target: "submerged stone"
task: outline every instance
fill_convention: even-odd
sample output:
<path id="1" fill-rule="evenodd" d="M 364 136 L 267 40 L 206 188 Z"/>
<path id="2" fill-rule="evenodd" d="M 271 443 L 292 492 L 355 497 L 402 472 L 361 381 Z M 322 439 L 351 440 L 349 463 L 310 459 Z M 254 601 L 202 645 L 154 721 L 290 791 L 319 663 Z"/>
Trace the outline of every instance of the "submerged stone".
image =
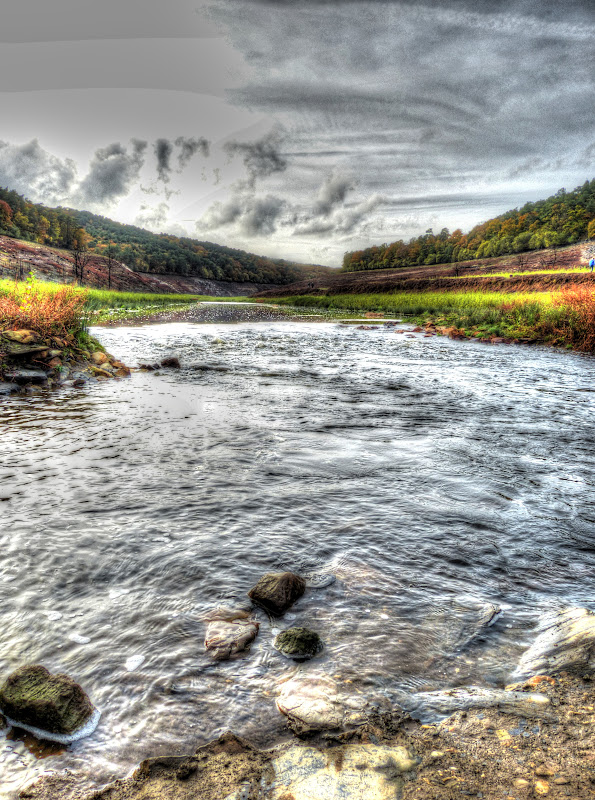
<path id="1" fill-rule="evenodd" d="M 323 645 L 322 641 L 317 633 L 304 627 L 293 627 L 279 633 L 275 640 L 274 645 L 277 650 L 287 657 L 297 660 L 305 660 L 311 658 L 323 649 Z"/>
<path id="2" fill-rule="evenodd" d="M 249 613 L 243 609 L 236 609 L 223 607 L 210 612 L 207 616 L 208 624 L 205 639 L 205 646 L 216 660 L 225 660 L 241 653 L 248 648 L 259 632 L 259 623 L 251 617 Z"/>
<path id="3" fill-rule="evenodd" d="M 447 716 L 457 711 L 475 708 L 496 708 L 505 713 L 516 714 L 525 718 L 538 718 L 552 721 L 555 717 L 550 710 L 550 701 L 545 695 L 538 693 L 529 693 L 471 686 L 470 687 L 418 693 L 410 696 L 408 700 L 401 701 L 406 710 L 416 719 L 423 723 L 434 722 L 439 718 Z"/>
<path id="4" fill-rule="evenodd" d="M 302 577 L 290 572 L 283 573 L 268 573 L 263 576 L 248 594 L 253 601 L 274 615 L 280 616 L 294 603 L 302 596 L 307 585 Z"/>
<path id="5" fill-rule="evenodd" d="M 51 675 L 47 669 L 40 665 L 27 665 L 18 669 L 11 674 L 0 688 L 0 711 L 15 724 L 21 724 L 50 733 L 59 734 L 72 734 L 84 725 L 93 716 L 95 709 L 84 690 L 71 678 L 64 674 Z"/>
<path id="6" fill-rule="evenodd" d="M 180 362 L 178 358 L 174 356 L 170 357 L 167 357 L 161 360 L 161 366 L 165 368 L 171 368 L 178 369 L 181 367 Z"/>

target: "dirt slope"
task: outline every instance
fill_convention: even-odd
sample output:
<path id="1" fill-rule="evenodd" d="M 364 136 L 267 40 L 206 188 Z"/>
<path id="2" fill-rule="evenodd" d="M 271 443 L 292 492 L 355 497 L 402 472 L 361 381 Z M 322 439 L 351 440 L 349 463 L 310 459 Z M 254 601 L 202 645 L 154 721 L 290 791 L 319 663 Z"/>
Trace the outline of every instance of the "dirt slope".
<path id="1" fill-rule="evenodd" d="M 442 291 L 446 290 L 516 292 L 523 291 L 550 291 L 569 284 L 584 283 L 595 283 L 595 277 L 588 271 L 586 253 L 591 245 L 583 243 L 554 251 L 547 250 L 518 255 L 449 264 L 422 266 L 404 269 L 376 270 L 336 274 L 318 281 L 304 281 L 259 292 L 260 297 L 274 297 L 309 294 L 378 293 L 401 291 Z M 512 273 L 521 270 L 526 274 L 515 277 L 494 277 L 491 273 L 506 272 Z M 551 275 L 531 274 L 544 269 L 560 270 L 559 274 Z M 585 273 L 565 273 L 564 270 L 583 266 Z"/>
<path id="2" fill-rule="evenodd" d="M 157 275 L 150 273 L 135 272 L 120 262 L 113 262 L 111 278 L 111 289 L 126 291 L 160 293 L 185 293 L 215 296 L 243 296 L 274 288 L 269 284 L 238 283 L 214 281 L 189 276 L 171 275 Z M 73 264 L 72 255 L 69 251 L 0 236 L 0 277 L 5 278 L 26 277 L 31 270 L 37 278 L 50 281 L 70 283 L 73 279 Z M 94 288 L 108 289 L 108 276 L 106 259 L 98 256 L 92 256 L 85 270 L 84 285 Z"/>

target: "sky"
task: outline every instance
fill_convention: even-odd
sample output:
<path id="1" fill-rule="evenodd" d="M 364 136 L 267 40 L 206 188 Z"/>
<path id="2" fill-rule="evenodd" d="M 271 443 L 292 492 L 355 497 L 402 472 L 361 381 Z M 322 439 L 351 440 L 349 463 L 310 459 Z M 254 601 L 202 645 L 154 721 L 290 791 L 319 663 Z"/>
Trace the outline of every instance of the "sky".
<path id="1" fill-rule="evenodd" d="M 595 178 L 595 4 L 590 0 L 294 0 L 168 0 L 19 0 L 5 5 L 0 33 L 0 184 L 19 191 L 35 202 L 85 209 L 146 228 L 216 242 L 275 257 L 339 266 L 344 252 L 444 228 L 463 229 L 510 209 Z"/>

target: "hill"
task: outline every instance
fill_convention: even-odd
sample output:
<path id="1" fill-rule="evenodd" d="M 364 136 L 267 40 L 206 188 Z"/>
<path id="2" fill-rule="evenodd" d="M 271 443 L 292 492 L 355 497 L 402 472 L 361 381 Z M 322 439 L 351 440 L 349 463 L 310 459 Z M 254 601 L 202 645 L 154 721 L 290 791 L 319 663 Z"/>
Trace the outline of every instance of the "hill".
<path id="1" fill-rule="evenodd" d="M 551 248 L 546 250 L 450 264 L 426 265 L 393 269 L 377 269 L 352 272 L 338 271 L 314 281 L 302 280 L 286 286 L 265 288 L 259 292 L 260 296 L 267 297 L 355 295 L 385 293 L 406 292 L 420 293 L 441 291 L 494 292 L 510 293 L 556 291 L 566 286 L 584 283 L 590 286 L 594 285 L 594 277 L 587 269 L 587 262 L 591 255 L 595 255 L 595 244 L 582 243 L 561 248 Z"/>
<path id="2" fill-rule="evenodd" d="M 520 209 L 514 209 L 474 227 L 469 233 L 465 234 L 459 229 L 451 233 L 445 227 L 437 235 L 430 229 L 424 235 L 411 239 L 407 244 L 402 240 L 344 254 L 343 271 L 349 272 L 391 268 L 407 268 L 413 266 L 463 262 L 575 244 L 585 239 L 595 237 L 595 180 L 590 180 L 571 192 L 561 189 L 554 195 L 544 200 L 526 204 Z"/>
<path id="3" fill-rule="evenodd" d="M 287 284 L 300 279 L 315 278 L 330 272 L 331 268 L 314 265 L 304 265 L 280 259 L 273 259 L 209 242 L 163 234 L 155 234 L 135 226 L 122 224 L 105 217 L 88 212 L 64 208 L 50 208 L 31 202 L 16 192 L 0 188 L 0 235 L 71 252 L 81 248 L 90 255 L 103 258 L 109 253 L 112 259 L 134 272 L 160 276 L 172 276 L 209 281 L 277 285 Z"/>

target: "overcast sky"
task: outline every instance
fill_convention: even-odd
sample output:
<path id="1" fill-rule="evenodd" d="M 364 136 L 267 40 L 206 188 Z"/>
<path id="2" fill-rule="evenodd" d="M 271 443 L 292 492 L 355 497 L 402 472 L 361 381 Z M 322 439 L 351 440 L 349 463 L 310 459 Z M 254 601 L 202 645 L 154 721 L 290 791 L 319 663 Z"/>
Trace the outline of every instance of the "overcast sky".
<path id="1" fill-rule="evenodd" d="M 563 187 L 570 189 L 595 176 L 595 4 L 590 0 L 426 0 L 158 0 L 16 0 L 5 4 L 0 29 L 0 185 L 13 188 L 35 201 L 84 208 L 158 231 L 169 231 L 285 258 L 339 265 L 343 252 L 447 227 L 465 228 L 532 199 L 540 199 Z"/>

